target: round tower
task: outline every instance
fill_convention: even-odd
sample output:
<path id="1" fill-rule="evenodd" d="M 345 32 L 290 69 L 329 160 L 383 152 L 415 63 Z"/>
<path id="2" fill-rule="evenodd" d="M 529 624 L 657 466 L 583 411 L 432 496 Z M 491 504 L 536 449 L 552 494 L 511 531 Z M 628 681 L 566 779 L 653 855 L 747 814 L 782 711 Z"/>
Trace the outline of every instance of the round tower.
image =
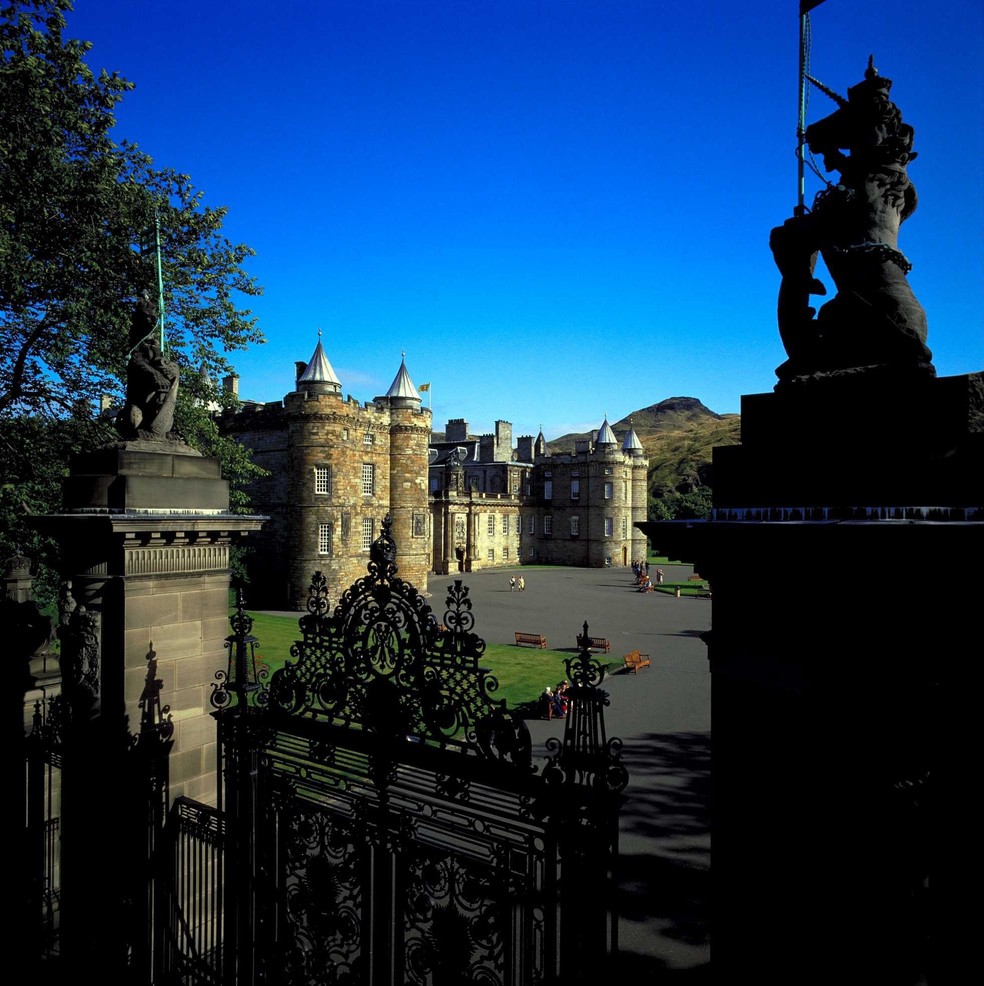
<path id="1" fill-rule="evenodd" d="M 586 565 L 593 567 L 621 564 L 621 520 L 620 505 L 623 465 L 623 458 L 615 435 L 610 426 L 606 416 L 595 437 L 594 448 L 587 458 L 587 489 L 581 514 L 581 537 L 586 539 L 587 548 Z"/>
<path id="2" fill-rule="evenodd" d="M 631 512 L 628 522 L 630 546 L 629 551 L 630 559 L 645 560 L 647 556 L 647 536 L 634 525 L 648 520 L 648 461 L 643 446 L 630 422 L 630 426 L 622 444 L 622 452 L 629 460 L 631 471 L 629 507 Z"/>
<path id="3" fill-rule="evenodd" d="M 426 591 L 428 573 L 431 566 L 431 524 L 428 484 L 429 461 L 428 457 L 432 420 L 431 410 L 421 406 L 421 399 L 407 371 L 404 353 L 400 367 L 385 397 L 376 398 L 375 405 L 388 408 L 389 462 L 389 512 L 392 522 L 392 534 L 397 546 L 397 566 L 400 577 L 411 583 L 420 591 Z"/>

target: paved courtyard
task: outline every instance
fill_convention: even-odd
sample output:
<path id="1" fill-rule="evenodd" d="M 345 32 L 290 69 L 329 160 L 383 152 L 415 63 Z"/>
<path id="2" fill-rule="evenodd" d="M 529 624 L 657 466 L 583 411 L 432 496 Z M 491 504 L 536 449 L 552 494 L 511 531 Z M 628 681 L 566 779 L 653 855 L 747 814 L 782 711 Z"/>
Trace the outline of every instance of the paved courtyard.
<path id="1" fill-rule="evenodd" d="M 708 896 L 710 857 L 710 678 L 705 645 L 699 635 L 710 628 L 710 600 L 635 591 L 631 569 L 523 568 L 527 591 L 509 592 L 510 570 L 492 570 L 452 576 L 429 576 L 430 606 L 440 616 L 447 587 L 458 576 L 470 590 L 477 633 L 488 642 L 512 644 L 514 631 L 545 634 L 552 649 L 575 651 L 575 638 L 586 619 L 591 636 L 608 637 L 612 646 L 610 661 L 635 648 L 650 655 L 653 666 L 635 675 L 618 673 L 604 680 L 612 701 L 606 716 L 607 733 L 624 741 L 623 758 L 631 777 L 620 821 L 619 909 L 620 913 L 620 973 L 636 983 L 709 982 Z M 562 736 L 564 721 L 529 721 L 538 756 L 549 735 Z M 690 566 L 664 565 L 667 581 L 681 580 L 693 572 Z M 557 683 L 547 678 L 543 687 Z"/>

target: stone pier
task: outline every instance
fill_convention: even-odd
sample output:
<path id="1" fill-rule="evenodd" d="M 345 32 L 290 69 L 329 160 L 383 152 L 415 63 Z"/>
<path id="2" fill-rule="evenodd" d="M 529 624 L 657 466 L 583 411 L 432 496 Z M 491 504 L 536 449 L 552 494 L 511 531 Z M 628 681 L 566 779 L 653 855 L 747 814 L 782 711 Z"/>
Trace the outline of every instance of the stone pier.
<path id="1" fill-rule="evenodd" d="M 134 736 L 141 722 L 141 701 L 148 678 L 149 661 L 156 660 L 156 675 L 161 681 L 160 703 L 168 709 L 175 730 L 169 764 L 170 798 L 183 795 L 212 804 L 216 795 L 216 735 L 209 702 L 215 672 L 228 665 L 224 642 L 228 632 L 229 551 L 235 541 L 260 527 L 264 518 L 230 514 L 227 482 L 221 478 L 219 464 L 180 442 L 132 441 L 74 456 L 65 485 L 65 512 L 40 519 L 38 524 L 61 543 L 65 577 L 70 580 L 75 604 L 95 615 L 99 642 L 99 673 L 94 714 L 108 723 L 120 721 L 127 733 Z"/>
<path id="2" fill-rule="evenodd" d="M 937 379 L 877 381 L 861 376 L 742 398 L 742 445 L 714 450 L 714 514 L 710 521 L 642 524 L 657 550 L 692 562 L 713 587 L 713 626 L 707 638 L 712 680 L 714 820 L 712 854 L 712 953 L 715 981 L 810 986 L 835 982 L 899 983 L 948 982 L 947 963 L 961 953 L 944 942 L 972 941 L 939 919 L 961 909 L 960 883 L 972 886 L 977 867 L 970 797 L 977 741 L 972 707 L 980 642 L 979 600 L 984 592 L 984 373 Z"/>

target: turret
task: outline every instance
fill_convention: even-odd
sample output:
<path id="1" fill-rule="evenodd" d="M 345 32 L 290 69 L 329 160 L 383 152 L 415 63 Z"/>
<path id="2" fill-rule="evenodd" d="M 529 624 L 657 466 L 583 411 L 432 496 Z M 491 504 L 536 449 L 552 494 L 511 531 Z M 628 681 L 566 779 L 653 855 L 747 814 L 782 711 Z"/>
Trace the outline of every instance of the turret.
<path id="1" fill-rule="evenodd" d="M 321 340 L 321 330 L 319 329 L 319 339 L 315 350 L 310 360 L 302 371 L 300 362 L 295 364 L 298 371 L 296 382 L 296 391 L 314 394 L 341 395 L 341 384 L 334 372 L 324 351 Z"/>

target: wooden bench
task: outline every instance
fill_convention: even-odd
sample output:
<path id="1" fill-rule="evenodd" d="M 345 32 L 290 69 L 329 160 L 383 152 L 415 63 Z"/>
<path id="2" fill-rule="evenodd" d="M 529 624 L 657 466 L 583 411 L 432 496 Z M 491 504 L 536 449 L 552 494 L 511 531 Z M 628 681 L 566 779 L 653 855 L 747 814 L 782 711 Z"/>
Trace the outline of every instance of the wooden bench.
<path id="1" fill-rule="evenodd" d="M 649 656 L 645 654 L 641 654 L 637 649 L 623 656 L 624 667 L 626 671 L 631 670 L 633 674 L 637 672 L 640 667 L 651 667 L 651 662 Z"/>
<path id="2" fill-rule="evenodd" d="M 547 638 L 541 634 L 514 632 L 516 646 L 526 644 L 543 649 L 547 649 Z"/>
<path id="3" fill-rule="evenodd" d="M 609 653 L 611 648 L 610 641 L 605 638 L 589 636 L 585 638 L 584 636 L 580 634 L 576 636 L 576 644 L 579 649 L 591 651 L 594 650 Z"/>

